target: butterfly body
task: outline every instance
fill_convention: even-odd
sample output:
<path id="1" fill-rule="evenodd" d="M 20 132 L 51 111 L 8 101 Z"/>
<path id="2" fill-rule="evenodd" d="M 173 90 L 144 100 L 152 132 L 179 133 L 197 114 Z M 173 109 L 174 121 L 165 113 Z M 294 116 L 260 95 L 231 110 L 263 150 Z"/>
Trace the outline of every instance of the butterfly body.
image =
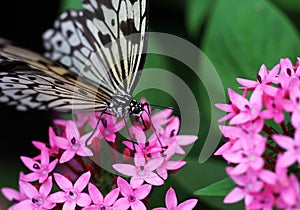
<path id="1" fill-rule="evenodd" d="M 55 22 L 53 28 L 48 30 L 43 36 L 46 52 L 45 57 L 33 52 L 14 45 L 4 40 L 0 40 L 0 101 L 24 111 L 30 109 L 64 111 L 97 111 L 104 112 L 108 110 L 113 112 L 117 116 L 125 116 L 129 114 L 140 115 L 143 110 L 143 106 L 132 98 L 133 91 L 139 79 L 145 60 L 145 53 L 147 45 L 148 11 L 147 0 L 83 0 L 83 11 L 68 11 L 62 14 Z"/>

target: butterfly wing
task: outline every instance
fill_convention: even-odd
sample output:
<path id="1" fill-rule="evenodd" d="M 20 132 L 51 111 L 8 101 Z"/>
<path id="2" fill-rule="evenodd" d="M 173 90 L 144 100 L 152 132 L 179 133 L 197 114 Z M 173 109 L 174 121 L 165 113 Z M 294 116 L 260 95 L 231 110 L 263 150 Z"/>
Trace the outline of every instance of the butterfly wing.
<path id="1" fill-rule="evenodd" d="M 4 40 L 0 40 L 0 102 L 4 102 L 9 105 L 16 106 L 17 109 L 24 111 L 29 109 L 48 110 L 70 111 L 71 110 L 98 110 L 103 111 L 109 106 L 109 102 L 111 99 L 111 93 L 104 89 L 100 91 L 85 83 L 85 81 L 78 80 L 77 76 L 71 73 L 63 67 L 56 65 L 49 60 L 38 54 L 28 50 L 14 46 Z"/>
<path id="2" fill-rule="evenodd" d="M 55 23 L 54 28 L 47 31 L 44 35 L 44 44 L 49 53 L 45 55 L 53 60 L 61 63 L 73 72 L 91 81 L 96 85 L 100 85 L 111 91 L 115 94 L 131 94 L 138 80 L 145 61 L 145 54 L 147 43 L 148 11 L 147 0 L 83 0 L 84 11 L 71 11 L 63 13 Z"/>

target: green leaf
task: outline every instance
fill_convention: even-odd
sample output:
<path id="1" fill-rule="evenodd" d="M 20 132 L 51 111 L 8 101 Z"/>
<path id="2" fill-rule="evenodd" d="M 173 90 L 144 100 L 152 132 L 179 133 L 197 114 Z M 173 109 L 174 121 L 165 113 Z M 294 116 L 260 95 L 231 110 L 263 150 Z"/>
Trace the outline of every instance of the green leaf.
<path id="1" fill-rule="evenodd" d="M 78 10 L 82 9 L 82 0 L 63 0 L 62 2 L 61 0 L 60 12 L 61 12 L 72 9 Z"/>
<path id="2" fill-rule="evenodd" d="M 266 64 L 269 69 L 278 63 L 281 58 L 287 57 L 295 61 L 297 56 L 299 56 L 300 43 L 299 36 L 294 27 L 285 15 L 281 12 L 272 4 L 267 1 L 257 0 L 245 0 L 241 1 L 231 0 L 218 0 L 215 6 L 215 9 L 208 24 L 203 43 L 203 50 L 215 66 L 222 80 L 224 86 L 233 88 L 237 87 L 236 77 L 241 77 L 255 80 L 255 76 L 262 64 Z"/>
<path id="3" fill-rule="evenodd" d="M 189 0 L 187 1 L 186 2 L 186 6 L 185 11 L 186 15 L 186 24 L 188 31 L 192 37 L 197 37 L 200 31 L 200 29 L 209 11 L 210 6 L 212 2 L 211 0 Z"/>
<path id="4" fill-rule="evenodd" d="M 197 195 L 212 196 L 226 196 L 235 186 L 236 188 L 236 185 L 229 177 L 214 183 L 204 188 L 198 190 L 193 194 Z"/>

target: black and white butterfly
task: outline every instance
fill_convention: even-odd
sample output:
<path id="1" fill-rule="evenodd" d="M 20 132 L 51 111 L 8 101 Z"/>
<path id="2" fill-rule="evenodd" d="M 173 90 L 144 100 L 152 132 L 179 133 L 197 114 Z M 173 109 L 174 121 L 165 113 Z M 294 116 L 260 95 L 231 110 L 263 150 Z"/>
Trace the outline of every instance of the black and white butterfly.
<path id="1" fill-rule="evenodd" d="M 38 54 L 11 44 L 5 40 L 0 40 L 0 101 L 16 107 L 19 111 L 31 109 L 64 111 L 77 110 L 98 111 L 103 112 L 108 110 L 113 112 L 116 116 L 123 116 L 129 114 L 141 115 L 144 106 L 132 99 L 132 93 L 138 81 L 145 62 L 145 53 L 147 46 L 148 11 L 148 0 L 83 0 L 83 11 L 72 10 L 64 13 L 55 21 L 53 29 L 48 30 L 43 36 L 45 47 L 47 51 L 46 58 Z"/>

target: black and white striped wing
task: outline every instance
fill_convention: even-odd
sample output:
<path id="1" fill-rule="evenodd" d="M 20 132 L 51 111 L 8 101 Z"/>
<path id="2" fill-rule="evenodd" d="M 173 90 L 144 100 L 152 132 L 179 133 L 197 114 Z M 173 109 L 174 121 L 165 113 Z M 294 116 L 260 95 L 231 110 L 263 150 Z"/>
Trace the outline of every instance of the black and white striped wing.
<path id="1" fill-rule="evenodd" d="M 83 0 L 84 11 L 71 11 L 63 13 L 55 23 L 54 28 L 47 31 L 43 37 L 45 46 L 48 52 L 46 56 L 51 59 L 62 64 L 75 73 L 89 80 L 95 85 L 107 88 L 115 94 L 131 94 L 138 80 L 145 61 L 145 54 L 147 42 L 147 36 L 146 32 L 148 23 L 148 12 L 147 0 Z"/>
<path id="2" fill-rule="evenodd" d="M 112 96 L 110 92 L 100 91 L 79 80 L 77 80 L 76 75 L 44 58 L 40 55 L 31 51 L 11 45 L 6 41 L 0 39 L 0 101 L 12 106 L 15 106 L 18 110 L 25 111 L 29 109 L 66 111 L 77 110 L 86 110 L 90 111 L 94 110 L 103 111 L 108 107 Z"/>

